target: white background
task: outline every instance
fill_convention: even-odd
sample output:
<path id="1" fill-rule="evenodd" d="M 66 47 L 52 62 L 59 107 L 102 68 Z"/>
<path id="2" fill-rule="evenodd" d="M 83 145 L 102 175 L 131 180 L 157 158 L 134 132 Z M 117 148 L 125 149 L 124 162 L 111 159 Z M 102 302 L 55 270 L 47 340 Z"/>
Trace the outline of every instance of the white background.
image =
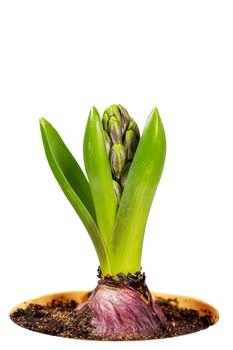
<path id="1" fill-rule="evenodd" d="M 41 140 L 38 119 L 43 116 L 53 123 L 82 166 L 82 141 L 89 109 L 94 104 L 102 114 L 105 107 L 113 103 L 122 103 L 138 122 L 141 130 L 151 109 L 158 106 L 167 134 L 167 156 L 164 172 L 152 208 L 146 231 L 143 259 L 143 269 L 147 274 L 148 285 L 153 290 L 193 296 L 205 300 L 219 309 L 221 320 L 216 326 L 193 338 L 189 336 L 160 342 L 147 342 L 142 346 L 162 348 L 185 349 L 208 347 L 215 349 L 230 348 L 232 323 L 230 319 L 232 288 L 229 284 L 232 279 L 232 258 L 233 146 L 233 105 L 232 101 L 233 83 L 233 53 L 232 48 L 233 14 L 231 1 L 146 1 L 110 1 L 68 1 L 8 1 L 0 1 L 0 106 L 1 226 L 0 263 L 1 270 L 0 339 L 1 349 L 38 349 L 42 348 L 63 349 L 109 346 L 56 338 L 25 331 L 13 325 L 8 317 L 8 312 L 16 303 L 47 293 L 68 290 L 89 289 L 95 287 L 97 262 L 94 250 L 84 228 L 54 179 L 46 160 Z M 113 343 L 115 347 L 140 347 L 140 343 Z"/>

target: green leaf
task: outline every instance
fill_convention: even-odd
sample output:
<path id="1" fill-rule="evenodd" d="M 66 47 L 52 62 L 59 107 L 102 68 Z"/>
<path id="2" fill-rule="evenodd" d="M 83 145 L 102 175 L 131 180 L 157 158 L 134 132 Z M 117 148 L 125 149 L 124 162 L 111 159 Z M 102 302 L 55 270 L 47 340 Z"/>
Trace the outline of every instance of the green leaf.
<path id="1" fill-rule="evenodd" d="M 90 112 L 86 128 L 84 139 L 83 149 L 85 166 L 89 181 L 97 219 L 98 227 L 105 242 L 106 246 L 108 246 L 112 233 L 117 208 L 117 204 L 114 192 L 110 166 L 107 155 L 101 119 L 97 109 L 93 107 Z"/>
<path id="2" fill-rule="evenodd" d="M 42 118 L 40 121 L 42 137 L 47 157 L 55 177 L 56 177 L 66 196 L 66 190 L 68 189 L 66 181 L 72 189 L 77 195 L 83 203 L 95 221 L 95 213 L 93 200 L 92 198 L 89 184 L 82 170 L 73 156 L 63 141 L 58 133 L 49 122 Z"/>
<path id="3" fill-rule="evenodd" d="M 89 185 L 83 172 L 73 156 L 57 132 L 49 122 L 42 118 L 41 117 L 40 123 L 42 138 L 47 159 L 53 173 L 64 193 L 81 219 L 89 234 L 95 247 L 100 263 L 102 271 L 106 271 L 110 274 L 110 267 L 106 248 L 95 221 L 96 221 L 95 211 L 90 189 Z"/>
<path id="4" fill-rule="evenodd" d="M 164 129 L 156 107 L 151 113 L 146 124 L 131 166 L 121 200 L 116 219 L 111 246 L 110 256 L 112 273 L 115 274 L 120 272 L 127 273 L 134 273 L 141 269 L 141 257 L 144 234 L 146 224 L 153 198 L 162 173 L 166 151 L 166 142 Z"/>

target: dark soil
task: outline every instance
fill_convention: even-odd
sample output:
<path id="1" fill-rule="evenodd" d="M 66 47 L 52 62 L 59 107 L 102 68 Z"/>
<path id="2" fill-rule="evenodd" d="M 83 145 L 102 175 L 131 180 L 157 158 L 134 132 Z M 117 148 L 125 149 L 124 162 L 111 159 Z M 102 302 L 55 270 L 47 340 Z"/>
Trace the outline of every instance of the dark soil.
<path id="1" fill-rule="evenodd" d="M 80 339 L 94 339 L 89 336 L 91 329 L 92 314 L 88 306 L 84 308 L 82 314 L 77 315 L 74 311 L 78 304 L 73 300 L 62 301 L 54 300 L 51 303 L 44 306 L 36 304 L 31 304 L 25 309 L 18 309 L 9 316 L 18 325 L 31 330 L 42 333 L 57 336 Z M 167 318 L 167 322 L 166 327 L 162 326 L 157 337 L 155 338 L 159 339 L 187 334 L 199 331 L 208 328 L 211 324 L 211 319 L 207 316 L 199 316 L 197 311 L 191 309 L 179 308 L 175 299 L 169 301 L 162 299 L 160 299 L 155 302 L 161 307 Z"/>

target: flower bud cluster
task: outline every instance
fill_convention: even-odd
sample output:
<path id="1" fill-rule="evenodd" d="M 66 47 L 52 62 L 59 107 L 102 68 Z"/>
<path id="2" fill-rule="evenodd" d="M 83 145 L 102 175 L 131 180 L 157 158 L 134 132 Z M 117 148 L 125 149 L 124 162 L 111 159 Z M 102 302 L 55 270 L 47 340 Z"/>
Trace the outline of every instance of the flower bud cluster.
<path id="1" fill-rule="evenodd" d="M 106 109 L 102 117 L 102 121 L 107 152 L 109 158 L 113 179 L 114 190 L 116 195 L 117 202 L 119 203 L 126 181 L 131 164 L 137 148 L 140 137 L 140 135 L 138 127 L 134 120 L 130 117 L 128 113 L 124 107 L 120 105 L 112 105 Z"/>

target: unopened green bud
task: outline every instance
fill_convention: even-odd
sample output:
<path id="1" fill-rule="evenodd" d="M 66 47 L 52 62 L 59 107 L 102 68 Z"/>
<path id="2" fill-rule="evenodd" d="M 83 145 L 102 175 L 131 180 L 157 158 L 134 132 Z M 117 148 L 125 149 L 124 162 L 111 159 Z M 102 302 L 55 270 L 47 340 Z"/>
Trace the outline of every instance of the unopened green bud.
<path id="1" fill-rule="evenodd" d="M 119 180 L 120 178 L 121 173 L 125 165 L 126 159 L 126 151 L 123 145 L 121 144 L 114 144 L 111 149 L 110 154 L 110 162 L 112 171 L 116 179 Z"/>
<path id="2" fill-rule="evenodd" d="M 109 121 L 109 135 L 112 141 L 112 143 L 117 144 L 123 143 L 122 142 L 122 132 L 121 123 L 115 117 L 111 117 Z"/>
<path id="3" fill-rule="evenodd" d="M 118 205 L 119 205 L 122 194 L 122 190 L 119 184 L 114 180 L 113 179 L 113 184 L 116 200 Z"/>
<path id="4" fill-rule="evenodd" d="M 135 153 L 137 148 L 138 142 L 137 138 L 134 131 L 132 130 L 128 130 L 125 135 L 124 146 L 126 150 L 126 154 L 127 158 L 128 161 L 133 159 Z"/>
<path id="5" fill-rule="evenodd" d="M 121 174 L 120 181 L 121 188 L 124 189 L 128 175 L 131 164 L 131 162 L 128 162 L 123 169 Z"/>
<path id="6" fill-rule="evenodd" d="M 139 141 L 140 137 L 140 133 L 137 125 L 133 119 L 132 118 L 128 127 L 128 130 L 133 130 L 135 134 L 138 141 Z"/>
<path id="7" fill-rule="evenodd" d="M 108 158 L 109 156 L 110 150 L 112 146 L 112 142 L 109 136 L 105 130 L 103 130 L 104 138 L 107 152 Z"/>

